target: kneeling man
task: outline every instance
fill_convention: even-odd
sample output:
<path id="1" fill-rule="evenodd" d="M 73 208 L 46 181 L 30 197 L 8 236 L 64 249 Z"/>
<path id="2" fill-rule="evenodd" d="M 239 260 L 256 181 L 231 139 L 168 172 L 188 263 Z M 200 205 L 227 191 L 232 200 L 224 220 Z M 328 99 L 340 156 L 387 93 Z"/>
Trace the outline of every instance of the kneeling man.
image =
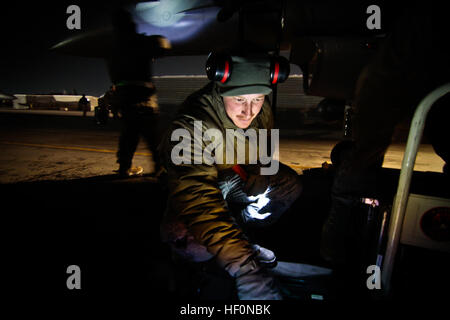
<path id="1" fill-rule="evenodd" d="M 161 227 L 163 240 L 170 243 L 174 252 L 180 257 L 197 262 L 213 259 L 235 279 L 238 297 L 242 299 L 282 299 L 281 295 L 271 276 L 266 272 L 266 268 L 276 262 L 274 253 L 253 243 L 245 233 L 243 229 L 263 227 L 274 223 L 290 206 L 301 193 L 301 184 L 295 171 L 273 159 L 272 152 L 278 153 L 278 131 L 273 128 L 273 116 L 267 95 L 271 93 L 271 85 L 280 77 L 280 63 L 267 58 L 229 57 L 220 62 L 218 57 L 210 56 L 207 63 L 207 75 L 212 81 L 202 89 L 188 97 L 181 107 L 160 147 L 162 162 L 167 173 L 169 195 L 167 208 Z"/>

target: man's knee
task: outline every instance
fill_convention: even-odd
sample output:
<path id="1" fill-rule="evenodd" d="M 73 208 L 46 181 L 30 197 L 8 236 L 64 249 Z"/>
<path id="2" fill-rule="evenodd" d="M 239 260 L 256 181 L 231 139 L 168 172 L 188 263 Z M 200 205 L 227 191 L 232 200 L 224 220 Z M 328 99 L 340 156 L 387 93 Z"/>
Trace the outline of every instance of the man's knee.
<path id="1" fill-rule="evenodd" d="M 274 192 L 271 192 L 271 197 L 275 200 L 282 200 L 291 204 L 296 200 L 301 193 L 303 188 L 299 175 L 291 168 L 284 164 L 280 163 L 280 167 L 277 174 L 269 177 L 269 184 Z"/>
<path id="2" fill-rule="evenodd" d="M 270 211 L 270 215 L 264 220 L 264 225 L 269 225 L 277 221 L 292 205 L 298 198 L 302 191 L 302 184 L 300 178 L 296 172 L 287 166 L 280 163 L 280 169 L 276 175 L 270 176 L 260 176 L 261 179 L 267 178 L 267 187 L 264 192 L 267 193 L 268 202 L 267 205 L 260 209 L 260 213 L 264 214 Z"/>
<path id="3" fill-rule="evenodd" d="M 261 175 L 257 173 L 249 172 L 247 181 L 246 182 L 244 188 L 245 193 L 252 196 L 256 196 L 265 192 L 268 191 L 268 195 L 271 201 L 277 200 L 281 200 L 285 201 L 290 199 L 289 203 L 292 203 L 300 194 L 302 190 L 302 184 L 298 174 L 291 168 L 279 162 L 279 169 L 277 173 L 273 175 Z"/>
<path id="4" fill-rule="evenodd" d="M 163 243 L 167 243 L 170 247 L 174 258 L 192 262 L 200 262 L 207 261 L 213 258 L 213 255 L 208 252 L 206 247 L 195 240 L 184 223 L 181 222 L 177 219 L 166 212 L 160 225 L 160 237 Z"/>

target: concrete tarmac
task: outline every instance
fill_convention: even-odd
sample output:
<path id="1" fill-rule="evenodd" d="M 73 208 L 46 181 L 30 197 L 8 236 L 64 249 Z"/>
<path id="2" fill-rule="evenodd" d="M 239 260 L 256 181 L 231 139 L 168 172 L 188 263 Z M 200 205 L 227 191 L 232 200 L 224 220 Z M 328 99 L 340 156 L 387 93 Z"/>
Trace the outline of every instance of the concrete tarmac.
<path id="1" fill-rule="evenodd" d="M 97 125 L 94 120 L 92 111 L 86 118 L 81 117 L 81 112 L 43 111 L 25 110 L 21 111 L 9 110 L 0 110 L 0 183 L 9 183 L 45 180 L 64 180 L 91 177 L 112 174 L 113 170 L 117 169 L 116 156 L 120 125 L 117 120 L 110 119 L 106 125 Z M 325 162 L 330 163 L 330 152 L 339 139 L 340 133 L 335 127 L 316 129 L 307 128 L 280 128 L 280 160 L 300 173 L 305 169 L 319 167 Z M 431 145 L 423 144 L 420 149 L 416 164 L 415 170 L 441 172 L 444 162 L 434 152 Z M 385 158 L 384 167 L 400 169 L 405 143 L 395 143 L 390 146 Z M 141 165 L 147 174 L 154 170 L 150 152 L 143 141 L 139 145 L 133 161 L 135 165 Z M 161 132 L 167 123 L 162 122 L 161 127 Z"/>

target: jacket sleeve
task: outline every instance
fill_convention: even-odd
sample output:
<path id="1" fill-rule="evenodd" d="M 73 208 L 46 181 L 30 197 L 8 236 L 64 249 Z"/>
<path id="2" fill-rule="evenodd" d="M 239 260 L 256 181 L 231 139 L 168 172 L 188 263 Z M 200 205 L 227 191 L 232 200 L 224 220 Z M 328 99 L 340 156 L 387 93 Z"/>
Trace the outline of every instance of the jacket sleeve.
<path id="1" fill-rule="evenodd" d="M 199 164 L 175 164 L 171 159 L 171 153 L 174 146 L 180 142 L 171 140 L 170 136 L 167 137 L 163 160 L 168 174 L 169 199 L 168 203 L 170 215 L 174 215 L 176 220 L 184 224 L 194 239 L 207 248 L 208 252 L 215 256 L 219 264 L 233 276 L 235 275 L 240 266 L 252 253 L 251 247 L 243 232 L 229 211 L 226 203 L 218 186 L 218 172 L 215 165 Z M 175 122 L 173 129 L 182 127 L 192 133 L 192 126 L 186 123 Z M 203 149 L 205 145 L 199 141 Z"/>

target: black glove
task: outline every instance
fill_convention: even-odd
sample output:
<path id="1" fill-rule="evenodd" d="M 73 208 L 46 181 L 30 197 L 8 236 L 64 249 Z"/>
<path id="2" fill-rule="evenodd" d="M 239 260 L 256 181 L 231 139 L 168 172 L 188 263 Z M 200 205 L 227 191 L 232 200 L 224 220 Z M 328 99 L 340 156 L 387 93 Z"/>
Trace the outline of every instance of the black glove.
<path id="1" fill-rule="evenodd" d="M 236 285 L 238 297 L 241 300 L 282 300 L 281 294 L 275 282 L 273 277 L 269 275 L 263 267 L 259 265 L 254 257 L 250 257 L 240 268 L 236 277 Z"/>

